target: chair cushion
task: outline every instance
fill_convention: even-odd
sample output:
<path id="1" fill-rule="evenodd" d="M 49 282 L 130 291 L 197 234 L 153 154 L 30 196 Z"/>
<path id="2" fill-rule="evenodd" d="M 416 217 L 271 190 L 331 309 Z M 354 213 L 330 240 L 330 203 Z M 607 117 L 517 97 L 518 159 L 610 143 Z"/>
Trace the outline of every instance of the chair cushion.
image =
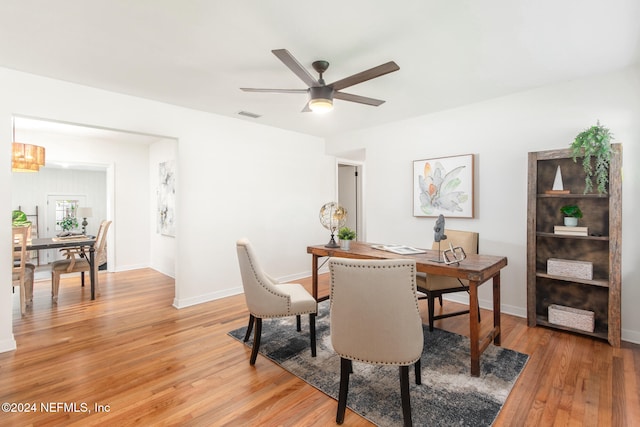
<path id="1" fill-rule="evenodd" d="M 316 301 L 310 293 L 300 284 L 277 284 L 273 286 L 281 292 L 287 294 L 290 298 L 290 310 L 289 315 L 294 315 L 311 313 L 315 313 L 317 310 L 317 305 Z"/>
<path id="2" fill-rule="evenodd" d="M 456 278 L 444 276 L 432 275 L 428 275 L 428 276 L 424 273 L 418 273 L 416 279 L 418 289 L 424 289 L 430 291 L 434 291 L 450 289 L 460 288 L 461 291 L 465 289 L 463 287 L 460 283 Z M 468 286 L 468 280 L 462 280 L 463 286 Z"/>
<path id="3" fill-rule="evenodd" d="M 52 263 L 51 266 L 52 271 L 63 272 L 67 272 L 71 261 L 72 260 L 66 259 L 62 260 L 59 260 Z M 76 259 L 72 272 L 89 271 L 89 264 L 87 260 L 83 259 Z"/>

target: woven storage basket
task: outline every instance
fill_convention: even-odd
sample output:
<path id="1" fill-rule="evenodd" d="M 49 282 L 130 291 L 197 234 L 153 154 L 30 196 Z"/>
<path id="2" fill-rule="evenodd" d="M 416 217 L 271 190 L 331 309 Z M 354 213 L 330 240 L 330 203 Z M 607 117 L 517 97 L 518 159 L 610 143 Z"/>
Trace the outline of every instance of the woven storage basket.
<path id="1" fill-rule="evenodd" d="M 550 323 L 568 327 L 593 333 L 595 324 L 594 317 L 594 312 L 565 306 L 552 304 L 548 308 L 548 319 Z"/>

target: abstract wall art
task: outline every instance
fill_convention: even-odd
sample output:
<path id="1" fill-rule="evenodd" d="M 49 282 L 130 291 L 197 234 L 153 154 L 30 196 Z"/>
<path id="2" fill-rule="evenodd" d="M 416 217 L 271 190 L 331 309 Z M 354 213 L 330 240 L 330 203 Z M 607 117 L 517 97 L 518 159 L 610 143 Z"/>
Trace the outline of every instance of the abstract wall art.
<path id="1" fill-rule="evenodd" d="M 419 217 L 437 217 L 441 214 L 447 217 L 474 218 L 474 154 L 463 155 L 419 160 L 413 161 L 414 177 L 414 190 L 413 215 Z"/>

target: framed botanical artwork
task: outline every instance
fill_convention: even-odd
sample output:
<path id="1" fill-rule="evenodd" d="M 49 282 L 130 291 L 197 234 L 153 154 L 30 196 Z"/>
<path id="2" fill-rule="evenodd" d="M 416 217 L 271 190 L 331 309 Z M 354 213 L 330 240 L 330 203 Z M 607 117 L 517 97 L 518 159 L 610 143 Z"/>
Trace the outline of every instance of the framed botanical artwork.
<path id="1" fill-rule="evenodd" d="M 447 217 L 474 218 L 474 154 L 418 160 L 413 162 L 414 176 L 414 195 L 413 208 L 414 216 L 425 217 L 436 217 L 441 214 Z"/>

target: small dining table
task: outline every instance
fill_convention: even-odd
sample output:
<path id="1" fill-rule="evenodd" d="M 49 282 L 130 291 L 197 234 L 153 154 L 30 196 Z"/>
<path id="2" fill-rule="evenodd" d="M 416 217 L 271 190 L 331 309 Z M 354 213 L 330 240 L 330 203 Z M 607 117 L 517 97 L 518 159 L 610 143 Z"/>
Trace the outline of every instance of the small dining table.
<path id="1" fill-rule="evenodd" d="M 89 271 L 91 290 L 91 300 L 95 300 L 95 280 L 96 282 L 94 265 L 95 261 L 95 250 L 94 246 L 95 242 L 95 237 L 91 236 L 80 235 L 80 236 L 59 237 L 41 238 L 36 238 L 27 244 L 27 251 L 36 250 L 43 250 L 76 247 L 87 248 L 88 255 L 87 259 L 89 263 Z"/>

